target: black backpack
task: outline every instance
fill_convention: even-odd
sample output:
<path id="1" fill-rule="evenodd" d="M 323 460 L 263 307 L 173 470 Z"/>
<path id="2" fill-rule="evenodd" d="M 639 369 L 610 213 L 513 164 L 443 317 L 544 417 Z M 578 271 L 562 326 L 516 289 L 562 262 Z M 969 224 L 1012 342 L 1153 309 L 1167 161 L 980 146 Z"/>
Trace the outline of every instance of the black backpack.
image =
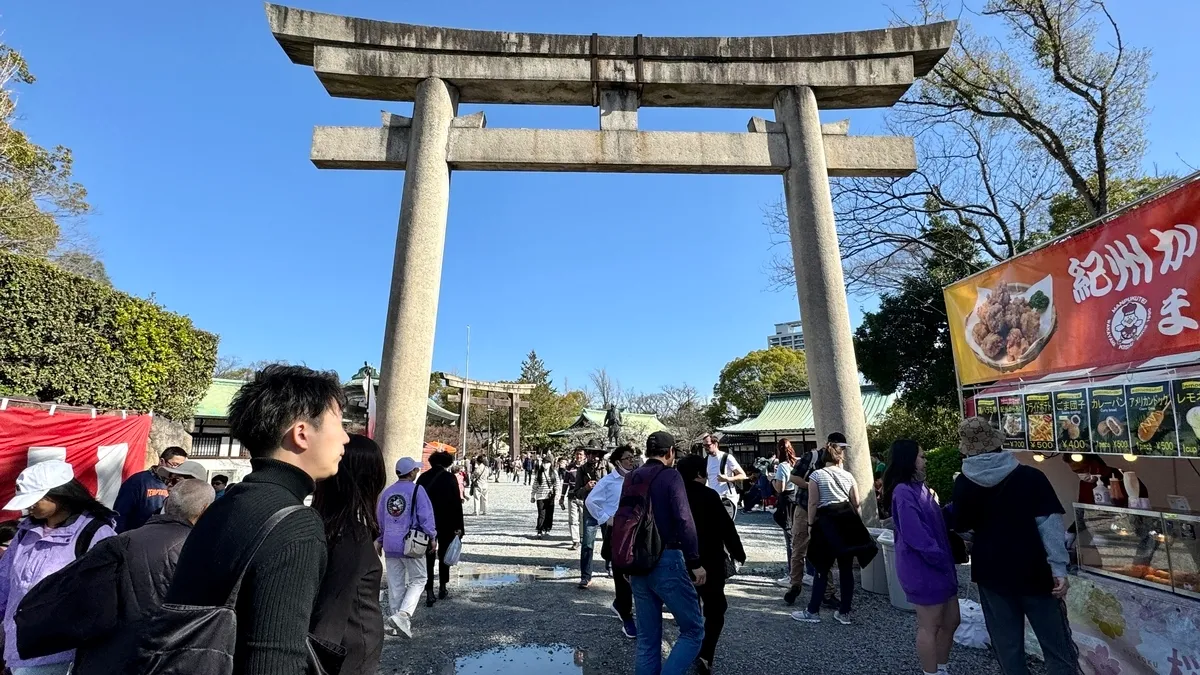
<path id="1" fill-rule="evenodd" d="M 648 478 L 634 474 L 626 479 L 613 523 L 611 551 L 613 567 L 622 573 L 638 576 L 648 575 L 655 569 L 665 548 L 655 522 L 650 497 L 650 489 L 653 483 L 667 468 L 664 467 Z"/>
<path id="2" fill-rule="evenodd" d="M 263 542 L 274 528 L 287 516 L 307 507 L 295 504 L 277 511 L 261 526 L 224 605 L 206 606 L 164 604 L 150 620 L 133 664 L 125 672 L 143 675 L 226 675 L 233 673 L 237 634 L 236 604 L 241 584 L 246 571 Z M 313 675 L 337 674 L 347 651 L 339 645 L 334 645 L 309 635 L 307 641 L 309 666 L 308 672 Z"/>

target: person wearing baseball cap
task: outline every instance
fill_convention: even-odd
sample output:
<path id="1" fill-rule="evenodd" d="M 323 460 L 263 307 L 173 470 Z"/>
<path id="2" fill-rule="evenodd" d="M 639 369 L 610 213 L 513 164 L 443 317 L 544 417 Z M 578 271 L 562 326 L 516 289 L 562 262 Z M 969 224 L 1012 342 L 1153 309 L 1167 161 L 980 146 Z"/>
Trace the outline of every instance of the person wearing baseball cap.
<path id="1" fill-rule="evenodd" d="M 660 559 L 651 572 L 645 575 L 630 575 L 637 629 L 636 672 L 681 675 L 691 669 L 701 650 L 705 632 L 696 586 L 706 584 L 707 574 L 700 557 L 698 538 L 684 482 L 679 472 L 673 469 L 676 459 L 675 440 L 669 432 L 655 431 L 646 440 L 646 464 L 629 474 L 622 486 L 622 499 L 631 494 L 647 494 L 663 549 Z M 680 633 L 665 664 L 661 660 L 662 608 L 664 603 L 674 617 Z M 614 518 L 614 531 L 628 527 L 622 522 L 623 512 L 619 511 Z"/>
<path id="2" fill-rule="evenodd" d="M 425 587 L 428 576 L 424 551 L 419 557 L 406 556 L 405 541 L 410 531 L 416 528 L 429 537 L 429 550 L 437 550 L 437 531 L 432 504 L 425 489 L 415 483 L 421 468 L 420 460 L 405 456 L 398 459 L 395 469 L 399 481 L 383 491 L 379 498 L 376 513 L 380 528 L 380 540 L 386 564 L 391 614 L 386 620 L 386 625 L 392 632 L 408 638 L 412 637 L 411 620 Z"/>
<path id="3" fill-rule="evenodd" d="M 75 478 L 72 465 L 62 460 L 45 460 L 23 470 L 17 477 L 15 495 L 4 505 L 4 510 L 23 511 L 27 514 L 20 522 L 13 544 L 0 561 L 0 589 L 0 602 L 3 606 L 3 627 L 5 638 L 4 663 L 14 674 L 33 668 L 38 674 L 61 675 L 67 673 L 74 658 L 73 650 L 23 659 L 17 650 L 16 611 L 28 591 L 45 578 L 72 563 L 95 543 L 116 534 L 112 526 L 115 513 L 102 504 Z"/>
<path id="4" fill-rule="evenodd" d="M 1077 673 L 1077 656 L 1063 602 L 1068 589 L 1067 564 L 1063 519 L 1064 510 L 1050 482 L 1039 469 L 1018 463 L 1016 457 L 1003 449 L 1003 434 L 983 417 L 969 417 L 959 427 L 962 473 L 956 478 L 950 510 L 952 528 L 959 532 L 974 531 L 971 559 L 973 581 L 979 586 L 982 607 L 989 634 L 1003 673 L 1026 673 L 1024 628 L 1027 616 L 1045 655 L 1047 671 L 1053 675 Z"/>
<path id="5" fill-rule="evenodd" d="M 191 460 L 182 463 L 177 466 L 170 466 L 164 467 L 164 471 L 168 474 L 166 482 L 169 489 L 183 480 L 191 479 L 195 479 L 207 481 L 208 473 L 204 466 L 197 461 Z"/>

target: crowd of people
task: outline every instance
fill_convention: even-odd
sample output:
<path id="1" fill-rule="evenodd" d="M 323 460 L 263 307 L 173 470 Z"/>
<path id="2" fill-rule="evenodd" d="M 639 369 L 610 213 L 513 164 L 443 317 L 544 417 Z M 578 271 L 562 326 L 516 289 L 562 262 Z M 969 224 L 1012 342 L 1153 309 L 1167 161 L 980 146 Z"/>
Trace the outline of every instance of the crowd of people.
<path id="1" fill-rule="evenodd" d="M 580 591 L 592 586 L 596 538 L 616 589 L 610 608 L 621 619 L 621 634 L 636 641 L 635 672 L 641 675 L 711 673 L 728 606 L 726 584 L 746 558 L 735 521 L 746 472 L 712 435 L 703 438 L 703 453 L 681 452 L 667 431 L 650 434 L 643 454 L 629 444 L 609 450 L 579 448 L 568 461 L 546 454 L 499 462 L 483 457 L 459 463 L 446 451 L 428 456 L 430 471 L 408 456 L 397 461 L 391 483 L 381 448 L 369 438 L 343 430 L 344 395 L 335 377 L 297 366 L 267 366 L 239 391 L 228 410 L 232 432 L 251 455 L 252 472 L 233 485 L 225 475 L 212 478 L 180 448 L 167 448 L 155 466 L 126 479 L 111 510 L 96 500 L 63 460 L 42 461 L 20 472 L 14 497 L 4 508 L 25 514 L 17 523 L 0 524 L 0 587 L 5 667 L 15 675 L 190 672 L 283 673 L 375 672 L 386 633 L 412 638 L 414 616 L 423 595 L 428 609 L 447 598 L 450 567 L 457 561 L 465 534 L 464 505 L 486 515 L 488 479 L 501 475 L 529 484 L 538 538 L 553 531 L 555 508 L 567 513 L 571 549 L 580 551 Z M 1062 600 L 1068 589 L 1062 507 L 1044 475 L 1003 451 L 1001 434 L 981 418 L 970 418 L 959 429 L 963 468 L 945 505 L 926 484 L 924 450 L 910 440 L 894 442 L 877 491 L 894 527 L 898 580 L 917 613 L 916 652 L 924 674 L 947 673 L 959 613 L 957 564 L 964 563 L 969 539 L 973 580 L 979 587 L 986 624 L 1003 673 L 1025 673 L 1024 624 L 1029 619 L 1052 675 L 1077 672 L 1076 655 Z M 791 614 L 798 622 L 819 623 L 822 607 L 832 602 L 834 622 L 853 623 L 854 566 L 866 567 L 878 552 L 859 514 L 863 494 L 844 464 L 850 446 L 835 432 L 824 446 L 797 454 L 788 440 L 779 442 L 768 480 L 787 550 L 784 602 L 792 605 L 810 585 L 808 606 Z M 664 663 L 661 656 L 663 606 L 672 613 L 680 633 Z M 389 606 L 384 613 L 379 592 L 386 574 Z"/>

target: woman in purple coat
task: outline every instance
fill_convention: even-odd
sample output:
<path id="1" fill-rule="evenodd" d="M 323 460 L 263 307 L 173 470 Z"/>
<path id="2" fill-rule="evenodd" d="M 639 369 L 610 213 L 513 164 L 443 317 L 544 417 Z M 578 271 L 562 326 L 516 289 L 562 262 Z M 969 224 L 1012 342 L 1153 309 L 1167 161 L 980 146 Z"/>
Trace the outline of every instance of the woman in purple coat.
<path id="1" fill-rule="evenodd" d="M 918 623 L 917 650 L 923 671 L 928 675 L 946 674 L 954 634 L 960 622 L 957 575 L 946 527 L 936 494 L 925 484 L 926 466 L 925 453 L 915 441 L 899 439 L 890 448 L 890 462 L 884 476 L 884 503 L 889 504 L 895 528 L 896 565 L 898 578 L 909 602 L 915 605 Z"/>

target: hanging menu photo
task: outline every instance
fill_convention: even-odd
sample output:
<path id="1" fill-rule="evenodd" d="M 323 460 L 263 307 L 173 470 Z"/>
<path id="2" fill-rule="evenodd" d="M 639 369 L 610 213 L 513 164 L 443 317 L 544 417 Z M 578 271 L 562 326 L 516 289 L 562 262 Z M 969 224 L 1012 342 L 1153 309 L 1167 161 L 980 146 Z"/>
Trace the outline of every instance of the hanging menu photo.
<path id="1" fill-rule="evenodd" d="M 1018 394 L 1003 396 L 999 396 L 997 400 L 1001 425 L 1000 427 L 1004 437 L 1004 443 L 1003 447 L 1007 450 L 1024 450 L 1028 449 L 1026 434 L 1025 409 L 1022 396 Z"/>
<path id="2" fill-rule="evenodd" d="M 1188 378 L 1172 382 L 1175 402 L 1175 413 L 1177 417 L 1178 438 L 1181 454 L 1186 457 L 1195 457 L 1200 456 L 1200 378 Z"/>
<path id="3" fill-rule="evenodd" d="M 1055 392 L 1053 396 L 1055 423 L 1058 451 L 1066 453 L 1091 453 L 1091 430 L 1093 426 L 1089 424 L 1086 389 L 1079 389 Z"/>
<path id="4" fill-rule="evenodd" d="M 992 427 L 998 429 L 1000 428 L 999 413 L 997 401 L 995 398 L 983 398 L 975 400 L 975 415 L 987 420 Z"/>
<path id="5" fill-rule="evenodd" d="M 1118 385 L 1110 387 L 1099 387 L 1088 390 L 1090 401 L 1090 422 L 1093 432 L 1093 452 L 1104 454 L 1130 454 L 1129 431 L 1127 427 L 1127 411 L 1125 390 L 1123 386 Z"/>
<path id="6" fill-rule="evenodd" d="M 1130 437 L 1134 454 L 1154 456 L 1179 456 L 1171 387 L 1169 381 L 1156 383 L 1134 384 L 1126 386 Z"/>
<path id="7" fill-rule="evenodd" d="M 1024 406 L 1027 428 L 1029 450 L 1038 451 L 1053 451 L 1055 447 L 1054 419 L 1051 393 L 1031 393 L 1024 396 Z"/>

